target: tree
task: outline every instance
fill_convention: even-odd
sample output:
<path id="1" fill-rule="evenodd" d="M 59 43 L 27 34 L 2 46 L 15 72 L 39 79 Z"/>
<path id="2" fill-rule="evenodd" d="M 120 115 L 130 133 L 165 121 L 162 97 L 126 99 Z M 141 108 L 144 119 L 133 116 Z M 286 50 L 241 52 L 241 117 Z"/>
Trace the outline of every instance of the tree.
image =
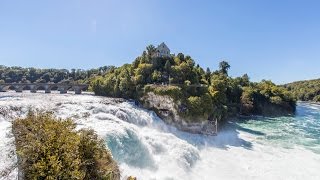
<path id="1" fill-rule="evenodd" d="M 210 80 L 211 72 L 209 67 L 207 67 L 205 75 L 205 78 L 208 83 L 209 84 L 210 84 Z"/>
<path id="2" fill-rule="evenodd" d="M 155 70 L 152 74 L 152 80 L 153 82 L 157 82 L 157 83 L 161 82 L 162 78 L 161 80 L 162 76 L 162 75 L 160 71 Z"/>
<path id="3" fill-rule="evenodd" d="M 250 81 L 249 80 L 249 76 L 246 74 L 244 74 L 241 78 L 242 82 L 241 83 L 242 86 L 249 86 Z"/>
<path id="4" fill-rule="evenodd" d="M 153 54 L 154 52 L 155 54 L 156 49 L 154 45 L 148 45 L 146 48 L 148 56 L 152 56 Z"/>
<path id="5" fill-rule="evenodd" d="M 221 73 L 227 75 L 228 75 L 228 69 L 230 69 L 230 66 L 228 62 L 224 61 L 223 61 L 219 63 L 219 68 Z"/>
<path id="6" fill-rule="evenodd" d="M 134 87 L 133 83 L 131 79 L 131 77 L 128 70 L 126 69 L 122 70 L 122 71 L 119 76 L 120 77 L 119 88 L 119 89 L 121 93 L 122 97 L 127 98 L 131 98 L 133 97 Z"/>
<path id="7" fill-rule="evenodd" d="M 207 75 L 210 75 L 211 73 L 211 71 L 209 67 L 207 67 L 206 72 Z"/>
<path id="8" fill-rule="evenodd" d="M 181 62 L 185 60 L 184 55 L 183 53 L 179 53 L 178 52 L 177 57 Z"/>
<path id="9" fill-rule="evenodd" d="M 245 115 L 249 115 L 253 113 L 254 109 L 254 102 L 253 102 L 255 91 L 252 87 L 245 87 L 243 90 L 243 92 L 240 99 L 240 114 Z"/>
<path id="10" fill-rule="evenodd" d="M 171 64 L 169 60 L 167 60 L 165 64 L 165 67 L 164 67 L 167 73 L 170 73 L 171 69 Z"/>

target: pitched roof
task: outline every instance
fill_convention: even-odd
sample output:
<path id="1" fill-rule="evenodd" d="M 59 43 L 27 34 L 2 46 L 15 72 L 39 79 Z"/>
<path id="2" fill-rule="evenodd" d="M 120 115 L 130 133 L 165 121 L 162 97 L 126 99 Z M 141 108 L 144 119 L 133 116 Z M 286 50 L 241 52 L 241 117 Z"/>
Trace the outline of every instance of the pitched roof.
<path id="1" fill-rule="evenodd" d="M 170 50 L 167 45 L 163 42 L 157 47 L 160 48 L 158 47 L 163 47 L 169 49 Z"/>

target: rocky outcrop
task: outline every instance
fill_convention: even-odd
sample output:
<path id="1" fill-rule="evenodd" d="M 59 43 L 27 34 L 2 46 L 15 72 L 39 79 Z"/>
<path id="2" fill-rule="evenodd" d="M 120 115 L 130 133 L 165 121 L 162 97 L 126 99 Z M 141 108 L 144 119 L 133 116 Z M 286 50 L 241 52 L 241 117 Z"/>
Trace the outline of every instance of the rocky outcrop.
<path id="1" fill-rule="evenodd" d="M 211 121 L 205 120 L 197 120 L 196 123 L 192 123 L 185 120 L 185 118 L 181 117 L 179 114 L 180 111 L 183 111 L 183 107 L 181 107 L 181 103 L 178 101 L 175 102 L 170 96 L 166 95 L 159 95 L 153 93 L 153 92 L 149 92 L 141 98 L 141 104 L 144 108 L 152 110 L 168 124 L 172 125 L 179 129 L 180 130 L 192 133 L 203 134 L 216 134 L 216 123 Z"/>
<path id="2" fill-rule="evenodd" d="M 288 104 L 282 104 L 266 103 L 262 103 L 264 104 L 260 104 L 258 107 L 259 110 L 261 115 L 266 116 L 276 117 L 279 116 L 284 116 L 293 115 L 295 112 L 295 106 L 291 106 Z"/>

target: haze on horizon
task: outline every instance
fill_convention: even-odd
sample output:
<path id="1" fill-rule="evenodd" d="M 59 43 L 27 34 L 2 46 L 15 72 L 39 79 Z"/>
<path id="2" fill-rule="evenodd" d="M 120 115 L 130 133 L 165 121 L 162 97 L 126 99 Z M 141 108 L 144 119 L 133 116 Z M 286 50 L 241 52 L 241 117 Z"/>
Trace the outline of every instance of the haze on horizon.
<path id="1" fill-rule="evenodd" d="M 86 69 L 109 65 L 119 66 L 125 63 L 131 63 L 144 49 L 149 44 L 157 45 L 163 41 L 168 45 L 172 53 L 183 53 L 189 55 L 204 68 L 208 67 L 212 70 L 217 69 L 220 61 L 225 60 L 229 62 L 231 66 L 230 75 L 235 76 L 240 76 L 246 72 L 254 82 L 263 79 L 270 79 L 278 84 L 300 80 L 320 78 L 319 68 L 320 64 L 320 10 L 319 12 L 320 2 L 311 0 L 260 1 L 249 0 L 241 1 L 232 0 L 226 1 L 200 1 L 186 2 L 181 0 L 173 1 L 168 0 L 150 1 L 146 0 L 134 1 L 118 1 L 114 0 L 106 1 L 98 0 L 94 1 L 76 0 L 65 1 L 61 0 L 47 2 L 30 0 L 32 1 L 0 1 L 0 65 L 47 68 L 77 68 Z"/>

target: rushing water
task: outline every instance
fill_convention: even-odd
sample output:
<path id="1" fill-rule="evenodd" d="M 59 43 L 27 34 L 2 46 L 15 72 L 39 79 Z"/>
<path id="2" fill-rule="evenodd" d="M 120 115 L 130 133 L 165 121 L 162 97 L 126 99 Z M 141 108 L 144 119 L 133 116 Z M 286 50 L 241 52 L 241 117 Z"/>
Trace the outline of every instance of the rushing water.
<path id="1" fill-rule="evenodd" d="M 17 158 L 14 153 L 13 138 L 11 132 L 11 120 L 16 117 L 24 116 L 29 108 L 50 110 L 60 117 L 65 118 L 70 117 L 75 120 L 79 128 L 93 128 L 106 143 L 120 166 L 123 178 L 130 175 L 146 180 L 156 179 L 161 180 L 181 179 L 185 180 L 242 179 L 320 179 L 320 105 L 305 103 L 299 103 L 297 107 L 297 115 L 293 117 L 267 118 L 257 117 L 236 122 L 229 122 L 220 132 L 218 136 L 206 136 L 191 134 L 179 131 L 163 123 L 153 112 L 142 109 L 129 102 L 120 102 L 114 99 L 99 97 L 91 95 L 53 94 L 35 93 L 37 94 L 25 93 L 6 92 L 0 94 L 0 171 L 6 170 L 9 175 L 5 179 L 17 179 L 17 169 L 13 168 Z"/>

